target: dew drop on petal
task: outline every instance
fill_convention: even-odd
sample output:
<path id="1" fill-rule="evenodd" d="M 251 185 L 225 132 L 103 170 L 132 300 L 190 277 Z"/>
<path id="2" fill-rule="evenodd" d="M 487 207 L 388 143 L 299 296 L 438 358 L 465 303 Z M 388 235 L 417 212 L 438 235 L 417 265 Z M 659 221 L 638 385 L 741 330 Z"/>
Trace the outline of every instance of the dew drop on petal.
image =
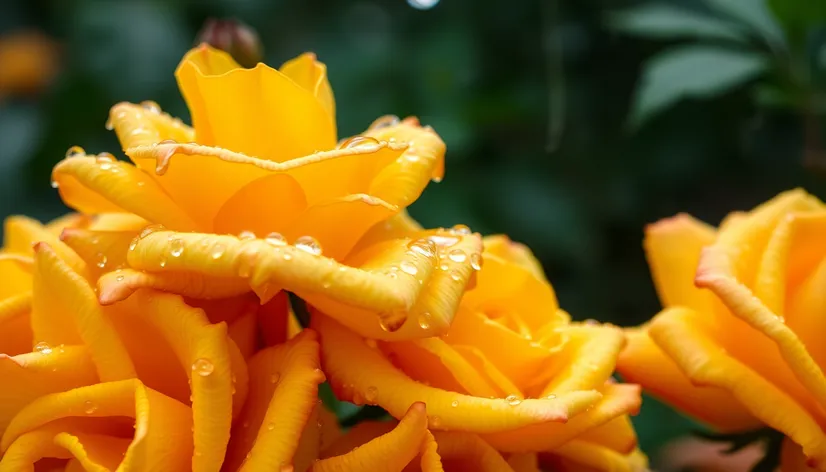
<path id="1" fill-rule="evenodd" d="M 368 131 L 372 131 L 380 129 L 398 125 L 400 121 L 399 117 L 395 115 L 385 115 L 378 118 L 368 127 Z"/>
<path id="2" fill-rule="evenodd" d="M 123 275 L 119 275 L 116 277 L 116 281 L 118 282 L 122 282 L 123 281 L 125 277 Z"/>
<path id="3" fill-rule="evenodd" d="M 474 270 L 478 271 L 482 269 L 484 261 L 482 255 L 477 253 L 475 253 L 470 256 L 470 264 L 473 270 Z"/>
<path id="4" fill-rule="evenodd" d="M 222 257 L 225 251 L 225 247 L 222 243 L 218 243 L 213 246 L 211 253 L 211 257 L 216 260 Z"/>
<path id="5" fill-rule="evenodd" d="M 427 237 L 432 241 L 438 246 L 442 248 L 450 247 L 454 245 L 459 242 L 459 238 L 451 236 L 439 235 L 431 235 Z"/>
<path id="6" fill-rule="evenodd" d="M 280 233 L 276 232 L 272 232 L 267 234 L 264 241 L 272 246 L 283 246 L 287 244 L 286 238 Z"/>
<path id="7" fill-rule="evenodd" d="M 295 240 L 294 245 L 297 248 L 311 254 L 316 255 L 322 255 L 322 248 L 320 244 L 316 239 L 311 236 L 301 236 Z"/>
<path id="8" fill-rule="evenodd" d="M 43 355 L 47 355 L 52 353 L 52 349 L 50 345 L 48 343 L 44 342 L 38 342 L 33 346 L 34 351 L 39 353 Z"/>
<path id="9" fill-rule="evenodd" d="M 419 326 L 423 329 L 429 329 L 429 328 L 431 324 L 431 318 L 432 318 L 431 314 L 427 312 L 422 312 L 418 317 L 418 322 Z"/>
<path id="10" fill-rule="evenodd" d="M 465 262 L 467 258 L 465 252 L 460 249 L 455 249 L 448 252 L 448 257 L 451 261 L 459 263 Z"/>
<path id="11" fill-rule="evenodd" d="M 239 239 L 244 240 L 249 240 L 256 239 L 256 236 L 254 232 L 245 230 L 246 231 L 241 231 L 238 236 Z"/>
<path id="12" fill-rule="evenodd" d="M 135 237 L 130 243 L 129 248 L 130 251 L 134 251 L 136 248 L 138 244 L 140 238 L 139 237 Z"/>
<path id="13" fill-rule="evenodd" d="M 398 313 L 400 312 L 390 312 L 388 313 L 381 313 L 378 315 L 380 328 L 386 332 L 396 332 L 404 325 L 407 320 L 407 312 Z"/>
<path id="14" fill-rule="evenodd" d="M 84 411 L 85 413 L 90 415 L 95 413 L 98 409 L 97 405 L 93 402 L 89 400 L 88 400 L 84 402 Z"/>
<path id="15" fill-rule="evenodd" d="M 161 109 L 157 102 L 151 100 L 147 100 L 140 103 L 141 106 L 146 110 L 153 113 L 160 113 Z"/>
<path id="16" fill-rule="evenodd" d="M 50 184 L 52 188 L 56 189 L 59 188 L 59 183 L 55 180 L 51 180 Z"/>
<path id="17" fill-rule="evenodd" d="M 71 146 L 67 151 L 65 155 L 65 157 L 69 158 L 78 157 L 84 156 L 86 154 L 84 149 L 82 147 L 78 146 Z"/>
<path id="18" fill-rule="evenodd" d="M 551 394 L 546 397 L 548 399 L 556 399 L 557 397 L 557 395 L 553 394 Z"/>
<path id="19" fill-rule="evenodd" d="M 354 136 L 345 140 L 339 145 L 339 149 L 344 149 L 363 146 L 370 145 L 379 145 L 379 141 L 374 138 L 366 136 Z"/>
<path id="20" fill-rule="evenodd" d="M 378 398 L 378 392 L 379 394 L 377 387 L 373 386 L 369 386 L 365 391 L 364 397 L 367 402 L 370 403 L 375 403 Z"/>
<path id="21" fill-rule="evenodd" d="M 108 261 L 108 259 L 106 255 L 102 253 L 97 253 L 96 256 L 96 266 L 100 268 L 104 268 L 106 265 Z"/>
<path id="22" fill-rule="evenodd" d="M 163 225 L 159 224 L 154 224 L 146 227 L 142 230 L 141 231 L 138 238 L 142 239 L 146 237 L 155 232 L 164 230 L 165 228 Z"/>
<path id="23" fill-rule="evenodd" d="M 408 261 L 400 261 L 399 266 L 400 270 L 405 273 L 411 275 L 415 275 L 419 272 L 418 271 L 417 267 L 412 263 Z"/>
<path id="24" fill-rule="evenodd" d="M 455 408 L 458 407 L 459 403 L 458 400 L 455 400 L 451 402 L 451 407 Z"/>
<path id="25" fill-rule="evenodd" d="M 457 281 L 457 282 L 461 280 L 461 275 L 456 271 L 451 271 L 450 273 L 450 277 L 453 281 Z"/>
<path id="26" fill-rule="evenodd" d="M 408 249 L 412 252 L 416 254 L 431 258 L 435 256 L 437 252 L 436 243 L 429 239 L 421 238 L 410 242 L 408 245 Z"/>
<path id="27" fill-rule="evenodd" d="M 468 235 L 472 233 L 471 229 L 466 225 L 460 224 L 453 226 L 451 230 L 452 233 L 463 235 Z"/>
<path id="28" fill-rule="evenodd" d="M 110 153 L 106 152 L 102 152 L 97 155 L 95 161 L 100 164 L 106 163 L 110 163 L 115 162 L 115 160 L 114 156 Z"/>
<path id="29" fill-rule="evenodd" d="M 177 238 L 170 241 L 170 255 L 174 257 L 179 257 L 183 254 L 184 250 L 184 243 L 181 239 Z"/>
<path id="30" fill-rule="evenodd" d="M 271 431 L 275 429 L 275 423 L 271 422 L 270 421 L 267 425 L 267 430 Z"/>
<path id="31" fill-rule="evenodd" d="M 280 380 L 280 378 L 281 376 L 279 372 L 276 372 L 272 374 L 271 373 L 270 380 L 272 384 L 277 384 Z"/>
<path id="32" fill-rule="evenodd" d="M 163 268 L 167 265 L 168 259 L 165 257 L 167 256 L 161 256 L 159 261 L 159 265 L 162 269 Z"/>
<path id="33" fill-rule="evenodd" d="M 449 265 L 445 262 L 444 262 L 439 265 L 439 269 L 443 271 L 447 271 L 449 269 Z"/>
<path id="34" fill-rule="evenodd" d="M 200 376 L 205 377 L 211 375 L 214 370 L 214 366 L 212 362 L 205 358 L 200 358 L 192 363 L 191 368 L 192 372 Z"/>
<path id="35" fill-rule="evenodd" d="M 514 395 L 508 395 L 505 399 L 506 402 L 511 406 L 517 406 L 522 403 L 522 401 L 518 396 Z"/>

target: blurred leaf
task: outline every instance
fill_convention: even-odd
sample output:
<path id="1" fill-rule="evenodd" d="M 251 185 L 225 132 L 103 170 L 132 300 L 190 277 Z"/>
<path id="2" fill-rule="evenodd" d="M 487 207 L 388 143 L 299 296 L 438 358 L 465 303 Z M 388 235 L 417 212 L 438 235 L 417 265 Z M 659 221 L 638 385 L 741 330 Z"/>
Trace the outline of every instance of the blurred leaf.
<path id="1" fill-rule="evenodd" d="M 795 94 L 789 91 L 774 85 L 766 84 L 758 84 L 755 90 L 755 99 L 758 105 L 762 107 L 780 109 L 796 109 L 800 104 L 800 100 L 798 100 Z"/>
<path id="2" fill-rule="evenodd" d="M 795 30 L 801 33 L 805 33 L 807 29 L 814 26 L 821 25 L 826 21 L 826 2 L 822 0 L 768 0 L 771 10 L 779 21 L 789 30 Z"/>
<path id="3" fill-rule="evenodd" d="M 742 29 L 735 24 L 705 15 L 696 13 L 682 8 L 677 8 L 666 4 L 650 3 L 609 15 L 608 23 L 612 28 L 628 34 L 646 38 L 673 39 L 689 37 L 701 39 L 720 39 L 740 41 L 745 41 L 746 37 Z"/>
<path id="4" fill-rule="evenodd" d="M 742 22 L 751 27 L 762 36 L 766 39 L 768 43 L 774 46 L 783 46 L 785 43 L 785 37 L 782 30 L 766 4 L 767 0 L 706 0 L 706 3 L 716 10 Z M 822 0 L 799 0 L 802 2 L 819 2 Z"/>
<path id="5" fill-rule="evenodd" d="M 768 67 L 768 60 L 764 55 L 710 46 L 688 46 L 669 50 L 653 58 L 646 63 L 641 85 L 636 94 L 631 120 L 632 126 L 638 126 L 651 117 L 684 98 L 690 97 L 705 98 L 716 96 L 761 74 Z"/>

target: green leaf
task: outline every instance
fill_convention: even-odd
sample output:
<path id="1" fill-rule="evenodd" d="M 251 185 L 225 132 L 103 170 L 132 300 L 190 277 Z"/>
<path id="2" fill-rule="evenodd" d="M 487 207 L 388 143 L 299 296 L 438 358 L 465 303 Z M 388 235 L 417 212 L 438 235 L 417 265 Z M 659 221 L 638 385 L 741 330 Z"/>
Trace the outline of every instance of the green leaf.
<path id="1" fill-rule="evenodd" d="M 744 24 L 749 26 L 760 35 L 770 44 L 774 46 L 785 46 L 785 37 L 783 31 L 769 9 L 766 0 L 706 0 L 707 4 L 717 11 L 740 21 Z M 801 1 L 819 2 L 823 0 L 802 0 Z"/>
<path id="2" fill-rule="evenodd" d="M 669 50 L 654 57 L 645 64 L 641 84 L 637 91 L 633 106 L 631 121 L 632 127 L 637 127 L 652 116 L 660 112 L 684 98 L 707 98 L 721 94 L 760 75 L 767 67 L 769 63 L 767 57 L 759 54 L 710 46 L 686 46 Z"/>
<path id="3" fill-rule="evenodd" d="M 720 39 L 740 41 L 746 41 L 746 36 L 743 31 L 738 25 L 709 16 L 696 13 L 692 11 L 663 4 L 650 3 L 612 14 L 608 18 L 608 23 L 612 28 L 628 34 L 646 38 L 667 39 L 692 38 L 703 39 Z"/>
<path id="4" fill-rule="evenodd" d="M 776 17 L 787 29 L 803 33 L 808 29 L 815 26 L 822 25 L 826 20 L 826 3 L 822 0 L 768 0 L 769 6 Z"/>

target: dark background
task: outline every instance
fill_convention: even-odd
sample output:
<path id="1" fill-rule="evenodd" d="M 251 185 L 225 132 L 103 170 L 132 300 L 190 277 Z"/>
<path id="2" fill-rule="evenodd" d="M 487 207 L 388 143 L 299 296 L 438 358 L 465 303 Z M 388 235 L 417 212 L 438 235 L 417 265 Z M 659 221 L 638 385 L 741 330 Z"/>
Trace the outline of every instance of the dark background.
<path id="1" fill-rule="evenodd" d="M 49 185 L 49 171 L 72 144 L 93 152 L 120 151 L 117 139 L 103 128 L 110 106 L 119 101 L 155 100 L 169 113 L 188 118 L 172 73 L 207 17 L 235 17 L 257 29 L 264 43 L 266 62 L 275 67 L 304 51 L 315 51 L 327 67 L 336 98 L 340 135 L 356 134 L 381 114 L 416 115 L 436 129 L 448 145 L 446 179 L 430 186 L 410 212 L 426 226 L 448 226 L 462 222 L 483 233 L 504 233 L 529 245 L 541 259 L 563 305 L 577 319 L 595 318 L 625 325 L 639 324 L 660 309 L 641 248 L 644 225 L 679 212 L 689 212 L 715 225 L 730 210 L 745 210 L 785 189 L 800 186 L 824 196 L 823 179 L 804 165 L 800 112 L 766 110 L 754 103 L 748 83 L 706 100 L 686 100 L 634 130 L 626 122 L 644 61 L 674 42 L 632 38 L 607 28 L 606 14 L 637 2 L 623 1 L 443 0 L 430 9 L 418 10 L 403 0 L 332 1 L 204 0 L 151 1 L 7 0 L 0 2 L 0 43 L 13 44 L 12 33 L 35 30 L 54 42 L 54 49 L 24 91 L 9 85 L 0 90 L 0 217 L 22 212 L 45 220 L 66 211 Z M 666 441 L 689 430 L 689 423 L 655 401 L 647 401 L 636 422 L 644 449 L 651 455 Z M 700 1 L 667 2 L 696 7 Z M 14 64 L 0 63 L 1 76 Z"/>

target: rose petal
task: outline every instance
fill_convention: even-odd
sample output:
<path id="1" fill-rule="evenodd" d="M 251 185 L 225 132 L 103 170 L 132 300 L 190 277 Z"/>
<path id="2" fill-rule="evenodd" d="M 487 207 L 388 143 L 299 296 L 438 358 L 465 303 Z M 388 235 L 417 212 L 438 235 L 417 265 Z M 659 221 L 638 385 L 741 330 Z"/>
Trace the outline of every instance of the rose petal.
<path id="1" fill-rule="evenodd" d="M 150 225 L 150 222 L 136 215 L 129 213 L 103 213 L 94 215 L 90 224 L 84 228 L 93 231 L 108 231 L 119 232 L 126 231 L 137 232 Z"/>
<path id="2" fill-rule="evenodd" d="M 95 231 L 84 229 L 66 228 L 60 235 L 60 239 L 77 253 L 87 264 L 94 279 L 106 272 L 126 266 L 126 255 L 130 244 L 136 235 L 134 231 Z"/>
<path id="3" fill-rule="evenodd" d="M 34 262 L 31 256 L 14 253 L 5 252 L 0 252 L 0 279 L 4 280 L 0 288 L 0 300 L 4 300 L 11 297 L 16 297 L 31 291 L 32 278 L 31 274 Z"/>
<path id="4" fill-rule="evenodd" d="M 179 86 L 190 110 L 199 143 L 227 148 L 279 162 L 310 154 L 315 150 L 332 148 L 335 143 L 334 119 L 315 96 L 278 71 L 260 63 L 254 69 L 244 69 L 236 66 L 225 52 L 202 45 L 186 54 L 176 72 Z"/>
<path id="5" fill-rule="evenodd" d="M 485 237 L 483 242 L 486 252 L 530 272 L 537 280 L 547 281 L 542 265 L 536 258 L 530 249 L 523 244 L 513 241 L 506 235 L 490 235 Z"/>
<path id="6" fill-rule="evenodd" d="M 735 358 L 725 352 L 695 325 L 696 314 L 689 309 L 673 308 L 663 312 L 652 321 L 649 333 L 658 346 L 675 361 L 694 383 L 727 389 L 757 418 L 766 424 L 786 434 L 803 446 L 807 456 L 818 463 L 823 463 L 826 458 L 826 436 L 815 421 L 805 409 L 786 393 Z"/>
<path id="7" fill-rule="evenodd" d="M 234 429 L 225 464 L 227 470 L 277 470 L 281 467 L 291 464 L 297 449 L 300 435 L 317 401 L 317 385 L 323 381 L 323 375 L 318 367 L 319 363 L 318 343 L 314 331 L 306 330 L 301 334 L 285 344 L 260 351 L 250 359 L 250 389 L 247 403 Z"/>
<path id="8" fill-rule="evenodd" d="M 106 472 L 112 470 L 116 470 L 124 457 L 130 444 L 130 440 L 122 438 L 93 434 L 80 434 L 58 433 L 53 439 L 55 445 L 65 448 L 81 465 L 85 471 Z"/>
<path id="9" fill-rule="evenodd" d="M 673 360 L 669 357 L 653 342 L 648 333 L 648 328 L 626 329 L 627 344 L 618 360 L 617 369 L 626 381 L 643 385 L 648 392 L 696 418 L 724 432 L 757 429 L 761 424 L 731 393 L 724 389 L 707 386 L 694 385 Z"/>
<path id="10" fill-rule="evenodd" d="M 573 440 L 553 450 L 555 455 L 563 458 L 563 463 L 572 463 L 576 465 L 570 470 L 583 470 L 587 467 L 591 468 L 596 471 L 615 472 L 640 472 L 645 469 L 637 469 L 629 461 L 627 457 L 613 450 L 594 444 L 577 440 Z"/>
<path id="11" fill-rule="evenodd" d="M 789 438 L 784 438 L 781 448 L 780 463 L 780 470 L 784 471 L 803 472 L 813 472 L 819 469 L 814 468 L 814 464 L 811 464 L 803 453 L 801 447 Z"/>
<path id="12" fill-rule="evenodd" d="M 496 396 L 500 397 L 510 395 L 516 395 L 520 398 L 524 397 L 524 393 L 503 373 L 487 358 L 483 352 L 474 346 L 458 345 L 452 345 L 452 348 L 461 355 L 472 365 L 474 369 L 496 388 L 498 392 Z"/>
<path id="13" fill-rule="evenodd" d="M 379 339 L 407 339 L 431 336 L 446 331 L 473 270 L 468 261 L 446 263 L 408 249 L 411 240 L 388 241 L 348 258 L 345 265 L 291 246 L 272 245 L 263 240 L 242 240 L 228 236 L 156 231 L 140 239 L 127 257 L 131 266 L 142 270 L 181 273 L 197 272 L 190 281 L 169 279 L 171 290 L 188 295 L 198 292 L 181 285 L 207 286 L 209 279 L 227 281 L 250 277 L 250 285 L 260 293 L 269 294 L 263 301 L 268 301 L 278 290 L 269 290 L 274 286 L 292 291 L 317 308 L 328 311 L 349 327 L 360 333 Z M 481 250 L 479 235 L 451 236 L 454 250 L 473 255 Z M 181 240 L 179 257 L 169 257 L 170 238 Z M 422 237 L 448 237 L 437 231 L 422 233 Z M 109 289 L 101 286 L 101 299 Z M 449 270 L 437 270 L 442 263 Z M 424 316 L 428 323 L 418 322 Z M 132 290 L 140 284 L 131 284 Z M 159 284 L 154 287 L 167 289 Z"/>
<path id="14" fill-rule="evenodd" d="M 333 320 L 319 313 L 314 313 L 312 323 L 322 337 L 322 355 L 325 371 L 329 375 L 332 386 L 342 400 L 351 400 L 356 393 L 366 399 L 381 406 L 396 418 L 401 417 L 410 405 L 417 401 L 424 401 L 428 406 L 431 428 L 477 432 L 492 432 L 509 430 L 526 425 L 566 420 L 578 414 L 601 398 L 597 391 L 570 392 L 555 399 L 527 399 L 514 406 L 503 399 L 492 399 L 473 397 L 429 387 L 415 382 L 397 369 L 377 351 L 365 345 L 362 339 Z"/>
<path id="15" fill-rule="evenodd" d="M 114 382 L 107 382 L 43 396 L 31 402 L 16 415 L 2 437 L 2 450 L 6 451 L 25 433 L 36 430 L 53 421 L 70 417 L 100 418 L 125 416 L 135 419 L 135 434 L 121 462 L 119 470 L 130 471 L 159 470 L 177 470 L 189 467 L 192 446 L 190 428 L 191 418 L 189 409 L 175 401 L 143 386 L 138 380 L 131 379 Z"/>
<path id="16" fill-rule="evenodd" d="M 129 212 L 148 220 L 181 231 L 195 230 L 198 226 L 163 190 L 161 186 L 149 175 L 129 163 L 108 159 L 102 160 L 93 156 L 68 157 L 55 166 L 52 173 L 52 179 L 58 184 L 61 198 L 69 206 L 87 214 Z"/>
<path id="17" fill-rule="evenodd" d="M 515 472 L 541 472 L 538 461 L 538 457 L 536 453 L 522 453 L 520 454 L 512 454 L 508 459 L 508 463 Z"/>
<path id="18" fill-rule="evenodd" d="M 45 226 L 46 230 L 52 234 L 58 236 L 59 236 L 65 228 L 86 228 L 91 224 L 93 219 L 90 216 L 72 212 L 49 221 Z"/>
<path id="19" fill-rule="evenodd" d="M 438 452 L 438 445 L 432 433 L 428 429 L 425 433 L 425 437 L 420 448 L 420 467 L 422 472 L 444 472 L 442 464 L 441 458 Z"/>
<path id="20" fill-rule="evenodd" d="M 0 432 L 4 431 L 14 415 L 27 404 L 34 399 L 47 394 L 69 390 L 73 388 L 96 383 L 98 379 L 95 367 L 86 348 L 79 346 L 54 346 L 40 352 L 33 352 L 12 357 L 0 354 L 0 376 L 3 380 L 4 387 L 0 391 Z"/>
<path id="21" fill-rule="evenodd" d="M 335 126 L 335 103 L 332 90 L 327 78 L 326 65 L 316 60 L 316 55 L 312 53 L 305 53 L 284 63 L 279 69 L 280 72 L 288 77 L 303 88 L 313 94 L 327 112 L 333 121 L 333 126 Z"/>
<path id="22" fill-rule="evenodd" d="M 477 435 L 454 431 L 443 431 L 433 433 L 438 445 L 438 453 L 444 463 L 453 464 L 460 464 L 463 470 L 472 470 L 482 472 L 505 472 L 513 470 L 500 453 Z"/>
<path id="23" fill-rule="evenodd" d="M 713 243 L 716 233 L 714 228 L 686 214 L 680 214 L 673 217 L 664 219 L 645 227 L 645 239 L 643 244 L 654 283 L 661 302 L 665 307 L 676 306 L 687 306 L 699 311 L 711 311 L 711 296 L 708 292 L 697 289 L 693 283 L 702 248 Z"/>
<path id="24" fill-rule="evenodd" d="M 610 378 L 614 370 L 617 358 L 626 341 L 622 330 L 616 327 L 606 325 L 596 326 L 574 324 L 561 328 L 568 341 L 553 361 L 563 367 L 555 369 L 557 373 L 539 396 L 544 397 L 554 393 L 600 388 Z"/>
<path id="25" fill-rule="evenodd" d="M 104 314 L 89 283 L 69 266 L 64 259 L 48 245 L 41 242 L 35 246 L 35 268 L 33 286 L 33 298 L 31 318 L 32 331 L 37 342 L 44 342 L 52 346 L 60 344 L 82 344 L 88 347 L 101 381 L 105 382 L 135 377 L 135 371 L 127 351 L 109 319 Z"/>
<path id="26" fill-rule="evenodd" d="M 81 274 L 85 273 L 86 266 L 80 257 L 60 240 L 58 236 L 50 232 L 41 224 L 35 220 L 20 216 L 13 216 L 6 219 L 4 225 L 4 251 L 30 256 L 35 243 L 42 242 L 48 244 L 60 257 L 67 264 L 77 272 Z"/>
<path id="27" fill-rule="evenodd" d="M 356 253 L 380 242 L 395 239 L 402 239 L 408 237 L 412 234 L 421 232 L 425 229 L 409 215 L 406 208 L 384 221 L 373 226 L 359 241 L 353 250 Z"/>
<path id="28" fill-rule="evenodd" d="M 242 279 L 207 277 L 187 272 L 172 272 L 156 273 L 144 272 L 131 269 L 123 269 L 119 272 L 110 272 L 101 276 L 97 281 L 99 302 L 103 305 L 109 305 L 129 298 L 134 292 L 143 288 L 150 288 L 196 298 L 202 297 L 207 299 L 232 297 L 249 292 L 249 285 Z"/>
<path id="29" fill-rule="evenodd" d="M 523 452 L 550 451 L 585 432 L 605 424 L 617 417 L 637 412 L 641 402 L 639 386 L 627 384 L 608 384 L 602 390 L 603 398 L 591 408 L 571 417 L 567 423 L 548 423 L 531 425 L 515 430 L 499 432 L 482 435 L 483 439 L 500 451 L 518 453 Z"/>
<path id="30" fill-rule="evenodd" d="M 826 347 L 822 342 L 821 335 L 826 329 L 826 317 L 815 315 L 826 312 L 826 293 L 823 289 L 826 285 L 826 258 L 822 258 L 818 266 L 805 280 L 798 284 L 796 290 L 791 294 L 786 317 L 786 324 L 794 331 L 817 364 L 821 366 L 826 365 Z"/>
<path id="31" fill-rule="evenodd" d="M 317 400 L 305 424 L 300 436 L 293 459 L 293 466 L 294 470 L 302 470 L 306 471 L 310 469 L 313 463 L 319 460 L 321 444 L 321 428 L 320 411 L 324 409 L 320 400 Z"/>
<path id="32" fill-rule="evenodd" d="M 637 437 L 632 423 L 628 415 L 623 415 L 615 418 L 601 425 L 585 431 L 577 437 L 578 439 L 599 445 L 615 451 L 624 455 L 632 453 L 637 446 Z"/>
<path id="33" fill-rule="evenodd" d="M 258 347 L 256 346 L 257 340 L 257 307 L 250 307 L 241 317 L 233 321 L 228 327 L 228 335 L 237 346 L 244 359 L 247 359 L 253 355 Z"/>
<path id="34" fill-rule="evenodd" d="M 15 355 L 30 351 L 33 344 L 33 336 L 30 324 L 30 316 L 32 300 L 30 291 L 6 298 L 0 301 L 0 354 Z"/>
<path id="35" fill-rule="evenodd" d="M 317 472 L 353 471 L 353 472 L 381 470 L 401 472 L 416 456 L 427 431 L 427 417 L 424 403 L 416 402 L 411 405 L 398 424 L 392 431 L 380 436 L 345 454 L 320 460 L 313 464 L 312 471 Z"/>

